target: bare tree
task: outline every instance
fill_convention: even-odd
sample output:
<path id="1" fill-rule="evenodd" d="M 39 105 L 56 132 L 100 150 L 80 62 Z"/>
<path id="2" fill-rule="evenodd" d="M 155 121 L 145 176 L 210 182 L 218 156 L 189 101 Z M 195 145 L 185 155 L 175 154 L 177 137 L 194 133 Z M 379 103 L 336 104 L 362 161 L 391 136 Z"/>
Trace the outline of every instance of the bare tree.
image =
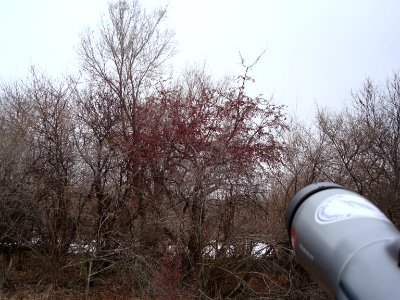
<path id="1" fill-rule="evenodd" d="M 134 130 L 135 126 L 136 110 L 139 104 L 152 89 L 153 84 L 159 80 L 163 74 L 165 64 L 174 51 L 172 40 L 173 33 L 162 28 L 162 24 L 166 16 L 166 8 L 161 8 L 149 13 L 145 11 L 137 0 L 129 1 L 121 1 L 109 4 L 109 13 L 107 17 L 103 18 L 96 33 L 88 32 L 83 36 L 79 53 L 81 59 L 83 70 L 91 80 L 103 85 L 107 85 L 118 101 L 119 112 L 121 116 L 120 120 L 123 130 Z"/>
<path id="2" fill-rule="evenodd" d="M 18 145 L 9 159 L 9 168 L 4 169 L 3 181 L 8 186 L 9 192 L 3 194 L 5 200 L 8 204 L 10 225 L 18 221 L 19 225 L 13 236 L 14 243 L 27 246 L 45 253 L 43 263 L 49 273 L 45 275 L 51 280 L 57 280 L 58 272 L 65 262 L 63 259 L 68 252 L 71 242 L 74 240 L 80 211 L 78 207 L 80 199 L 75 187 L 76 161 L 76 154 L 73 136 L 74 127 L 70 104 L 71 88 L 63 83 L 58 83 L 44 76 L 40 76 L 33 70 L 30 78 L 12 85 L 4 86 L 2 92 L 4 103 L 7 132 L 6 137 L 17 142 L 14 146 Z M 3 154 L 12 154 L 6 150 Z"/>
<path id="3" fill-rule="evenodd" d="M 358 118 L 360 125 L 359 130 L 364 138 L 368 150 L 363 159 L 370 162 L 370 166 L 366 172 L 368 177 L 366 181 L 368 188 L 364 193 L 372 198 L 385 211 L 395 224 L 399 225 L 400 219 L 400 79 L 399 75 L 395 73 L 392 77 L 388 79 L 385 87 L 376 86 L 368 79 L 362 89 L 358 92 L 353 94 L 353 102 L 355 109 L 354 118 Z"/>
<path id="4" fill-rule="evenodd" d="M 105 119 L 96 119 L 97 124 L 89 125 L 98 143 L 97 147 L 104 147 L 108 142 L 110 149 L 118 149 L 121 160 L 119 166 L 119 178 L 115 178 L 114 182 L 126 188 L 117 192 L 121 200 L 117 206 L 124 205 L 123 201 L 129 198 L 133 192 L 138 202 L 138 213 L 144 221 L 143 199 L 142 190 L 143 178 L 142 170 L 135 151 L 132 148 L 127 152 L 126 144 L 140 143 L 140 135 L 138 131 L 138 121 L 141 117 L 141 107 L 150 93 L 154 90 L 154 86 L 162 77 L 167 60 L 173 54 L 174 50 L 172 39 L 173 33 L 163 28 L 163 22 L 166 16 L 166 9 L 162 8 L 149 13 L 145 11 L 139 2 L 135 1 L 118 1 L 109 5 L 109 13 L 107 17 L 103 18 L 96 34 L 89 31 L 83 36 L 79 53 L 84 73 L 87 77 L 91 87 L 81 99 L 86 97 L 84 106 L 88 109 L 97 105 L 96 110 L 87 111 L 86 116 L 93 120 L 107 115 L 107 129 L 101 124 Z M 99 131 L 93 125 L 104 128 L 101 138 L 95 131 Z M 104 153 L 103 158 L 107 158 L 110 154 Z M 90 104 L 94 100 L 96 104 Z"/>
<path id="5" fill-rule="evenodd" d="M 92 232 L 85 237 L 96 241 L 98 251 L 97 260 L 107 256 L 108 264 L 111 260 L 109 254 L 115 255 L 118 248 L 119 253 L 117 261 L 124 257 L 128 260 L 140 257 L 138 267 L 153 263 L 145 257 L 147 251 L 136 251 L 137 246 L 143 247 L 151 241 L 146 214 L 149 210 L 148 183 L 145 172 L 146 166 L 139 158 L 141 150 L 142 136 L 138 125 L 146 116 L 145 107 L 149 95 L 155 91 L 155 85 L 162 80 L 167 61 L 174 52 L 173 32 L 164 29 L 163 21 L 166 17 L 166 8 L 160 8 L 148 13 L 137 0 L 133 1 L 118 1 L 109 4 L 108 14 L 103 18 L 95 31 L 88 30 L 82 37 L 78 54 L 81 62 L 84 83 L 76 83 L 75 95 L 79 128 L 75 134 L 80 155 L 87 170 L 87 174 L 90 182 L 86 188 L 88 204 L 87 209 L 92 208 L 96 213 L 87 218 L 93 226 L 86 231 Z M 121 266 L 120 270 L 130 268 L 125 262 L 113 267 Z M 130 273 L 140 273 L 139 269 Z"/>

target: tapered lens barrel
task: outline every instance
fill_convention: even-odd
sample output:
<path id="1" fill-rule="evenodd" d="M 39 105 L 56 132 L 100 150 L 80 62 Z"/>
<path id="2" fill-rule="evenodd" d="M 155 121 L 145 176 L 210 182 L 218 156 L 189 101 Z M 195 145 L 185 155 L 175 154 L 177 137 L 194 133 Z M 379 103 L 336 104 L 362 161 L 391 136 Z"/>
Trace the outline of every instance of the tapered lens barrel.
<path id="1" fill-rule="evenodd" d="M 299 261 L 315 280 L 325 287 L 338 299 L 400 299 L 400 233 L 385 215 L 370 201 L 356 193 L 351 191 L 344 187 L 333 183 L 322 182 L 306 186 L 295 195 L 289 204 L 286 214 L 286 223 L 290 241 Z"/>

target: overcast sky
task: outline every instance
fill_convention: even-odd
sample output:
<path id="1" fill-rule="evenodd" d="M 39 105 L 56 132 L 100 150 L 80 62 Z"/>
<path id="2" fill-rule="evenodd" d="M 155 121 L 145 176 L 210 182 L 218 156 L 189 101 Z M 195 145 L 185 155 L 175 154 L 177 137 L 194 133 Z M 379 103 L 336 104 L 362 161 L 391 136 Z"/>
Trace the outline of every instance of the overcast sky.
<path id="1" fill-rule="evenodd" d="M 303 0 L 168 0 L 142 0 L 143 5 L 149 8 L 168 4 L 168 27 L 175 31 L 178 52 L 174 60 L 174 66 L 177 72 L 186 65 L 206 63 L 208 70 L 216 76 L 222 76 L 240 72 L 239 50 L 250 64 L 265 48 L 266 52 L 252 74 L 256 82 L 250 90 L 255 93 L 261 93 L 268 97 L 273 94 L 276 102 L 287 105 L 289 111 L 295 111 L 303 119 L 309 119 L 314 112 L 315 104 L 338 109 L 349 97 L 350 91 L 359 89 L 367 76 L 378 82 L 382 82 L 395 71 L 400 71 L 400 0 Z M 76 54 L 80 33 L 88 26 L 95 26 L 101 14 L 107 12 L 108 0 L 0 0 L 0 80 L 9 81 L 26 75 L 31 64 L 52 75 L 74 72 L 77 67 Z"/>

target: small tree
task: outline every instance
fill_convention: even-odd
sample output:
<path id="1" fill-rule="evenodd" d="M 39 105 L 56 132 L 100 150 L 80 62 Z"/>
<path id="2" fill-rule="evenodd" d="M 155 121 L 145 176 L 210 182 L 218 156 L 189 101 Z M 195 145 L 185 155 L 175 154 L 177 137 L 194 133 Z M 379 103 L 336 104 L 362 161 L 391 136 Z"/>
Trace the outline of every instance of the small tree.
<path id="1" fill-rule="evenodd" d="M 199 273 L 203 259 L 203 250 L 212 240 L 227 244 L 232 237 L 231 233 L 234 228 L 235 211 L 244 199 L 257 202 L 257 198 L 264 185 L 266 167 L 278 166 L 284 148 L 279 136 L 285 125 L 282 108 L 261 97 L 250 97 L 245 92 L 245 85 L 248 79 L 247 72 L 239 81 L 239 86 L 228 80 L 215 85 L 204 73 L 195 71 L 186 75 L 178 85 L 168 88 L 162 87 L 141 107 L 138 128 L 140 139 L 131 139 L 125 146 L 124 152 L 133 153 L 140 162 L 144 190 L 134 195 L 142 199 L 138 208 L 143 209 L 144 213 L 158 214 L 158 218 L 152 218 L 166 235 L 167 241 L 176 245 L 182 258 L 182 266 L 185 278 L 189 282 Z M 217 221 L 210 218 L 212 207 L 225 207 L 228 211 Z"/>
<path id="2" fill-rule="evenodd" d="M 2 195 L 9 205 L 9 210 L 14 209 L 14 213 L 9 214 L 10 224 L 23 221 L 18 228 L 19 232 L 14 232 L 13 240 L 21 245 L 35 249 L 45 254 L 44 264 L 48 269 L 51 280 L 57 280 L 58 271 L 63 265 L 64 259 L 75 236 L 80 212 L 79 207 L 80 197 L 75 188 L 77 170 L 75 145 L 73 137 L 74 127 L 70 100 L 71 90 L 69 86 L 52 80 L 33 71 L 30 78 L 12 85 L 4 86 L 2 91 L 3 105 L 5 111 L 4 118 L 6 126 L 6 138 L 17 143 L 13 145 L 15 150 L 9 163 L 9 170 L 4 173 L 3 181 L 8 186 L 9 192 Z"/>

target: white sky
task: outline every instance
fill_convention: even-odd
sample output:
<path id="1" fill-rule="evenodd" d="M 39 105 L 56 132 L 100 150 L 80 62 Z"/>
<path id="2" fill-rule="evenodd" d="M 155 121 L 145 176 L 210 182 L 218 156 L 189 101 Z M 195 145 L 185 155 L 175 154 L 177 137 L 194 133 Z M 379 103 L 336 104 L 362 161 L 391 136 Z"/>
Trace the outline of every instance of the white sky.
<path id="1" fill-rule="evenodd" d="M 173 62 L 177 71 L 187 65 L 201 65 L 205 60 L 209 71 L 217 76 L 240 72 L 239 50 L 250 64 L 266 48 L 266 52 L 252 73 L 256 83 L 251 87 L 251 91 L 269 96 L 273 94 L 276 102 L 287 105 L 289 111 L 296 111 L 298 116 L 304 120 L 311 118 L 316 104 L 338 109 L 348 97 L 351 90 L 358 90 L 367 76 L 378 82 L 382 82 L 395 71 L 400 71 L 400 1 L 392 0 L 220 0 L 142 0 L 142 4 L 148 8 L 168 4 L 168 27 L 175 30 L 178 52 Z M 76 54 L 80 33 L 88 26 L 95 26 L 101 14 L 107 12 L 108 0 L 0 0 L 0 80 L 7 81 L 26 76 L 31 64 L 52 75 L 58 75 L 76 70 L 77 65 Z"/>

